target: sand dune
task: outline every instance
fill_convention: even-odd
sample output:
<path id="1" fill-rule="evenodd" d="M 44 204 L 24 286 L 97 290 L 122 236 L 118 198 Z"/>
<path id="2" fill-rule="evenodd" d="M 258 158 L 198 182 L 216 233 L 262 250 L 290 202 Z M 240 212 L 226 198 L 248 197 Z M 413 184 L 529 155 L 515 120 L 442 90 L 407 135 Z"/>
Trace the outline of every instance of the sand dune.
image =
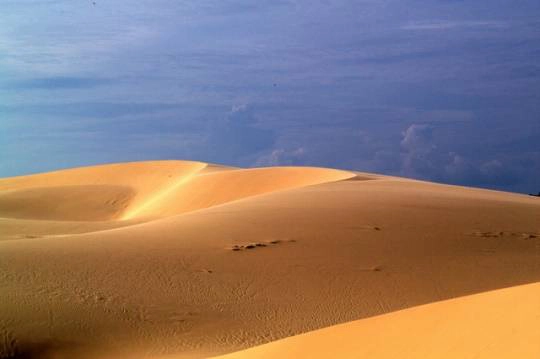
<path id="1" fill-rule="evenodd" d="M 41 175 L 25 176 L 0 180 L 0 217 L 9 218 L 62 220 L 69 221 L 102 221 L 143 217 L 156 218 L 175 215 L 260 194 L 354 177 L 354 173 L 330 169 L 282 167 L 250 169 L 246 170 L 194 162 L 176 161 L 157 161 L 159 162 L 118 164 L 82 168 L 55 172 Z"/>
<path id="2" fill-rule="evenodd" d="M 434 358 L 474 358 L 478 359 L 509 358 L 540 358 L 540 284 L 530 284 L 431 304 L 323 329 L 272 343 L 237 353 L 221 356 L 222 359 L 265 358 Z"/>
<path id="3" fill-rule="evenodd" d="M 165 189 L 142 205 L 127 211 L 123 218 L 128 219 L 136 217 L 162 217 L 175 215 L 257 195 L 288 189 L 321 183 L 346 179 L 356 176 L 350 172 L 327 169 L 313 168 L 275 167 L 273 168 L 262 168 L 245 170 L 213 171 L 209 173 L 202 172 L 187 178 L 183 177 L 174 185 Z"/>
<path id="4" fill-rule="evenodd" d="M 187 177 L 207 167 L 206 163 L 183 161 L 156 161 L 156 162 L 116 164 L 80 168 L 35 175 L 9 178 L 0 180 L 0 191 L 5 191 L 0 200 L 0 217 L 10 217 L 32 219 L 78 220 L 112 220 L 117 219 L 129 208 L 142 205 L 150 198 L 158 193 L 164 188 L 174 185 L 179 179 Z"/>
<path id="5" fill-rule="evenodd" d="M 67 186 L 35 188 L 0 192 L 0 216 L 7 218 L 58 220 L 83 221 L 103 221 L 118 218 L 136 194 L 130 187 L 124 186 L 98 185 L 82 185 L 78 186 Z"/>
<path id="6" fill-rule="evenodd" d="M 16 353 L 52 353 L 57 357 L 152 357 L 197 358 L 225 354 L 337 324 L 360 320 L 349 324 L 355 332 L 369 321 L 405 323 L 401 316 L 419 315 L 427 324 L 437 320 L 433 310 L 418 309 L 362 320 L 394 311 L 477 293 L 540 281 L 540 200 L 529 196 L 430 183 L 399 178 L 319 168 L 286 168 L 238 169 L 195 162 L 161 161 L 97 166 L 0 180 L 0 294 L 0 358 Z M 455 333 L 460 321 L 441 323 L 439 332 Z M 303 345 L 303 337 L 294 337 L 285 346 Z M 500 318 L 510 323 L 528 310 Z M 494 299 L 493 308 L 503 308 L 504 303 Z M 539 321 L 531 308 L 531 325 Z M 344 344 L 344 355 L 355 348 Z M 275 346 L 282 351 L 282 341 Z"/>

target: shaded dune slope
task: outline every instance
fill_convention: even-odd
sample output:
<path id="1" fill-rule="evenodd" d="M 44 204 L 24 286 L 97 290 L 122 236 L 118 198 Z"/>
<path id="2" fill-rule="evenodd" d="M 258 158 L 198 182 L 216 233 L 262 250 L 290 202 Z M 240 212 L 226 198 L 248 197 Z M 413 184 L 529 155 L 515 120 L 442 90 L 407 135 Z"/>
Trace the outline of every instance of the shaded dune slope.
<path id="1" fill-rule="evenodd" d="M 124 211 L 135 195 L 135 191 L 131 188 L 126 186 L 100 185 L 72 185 L 68 186 L 33 188 L 0 192 L 0 216 L 7 218 L 54 220 L 77 221 L 104 221 L 118 218 Z"/>
<path id="2" fill-rule="evenodd" d="M 177 182 L 179 178 L 187 177 L 206 167 L 206 163 L 183 161 L 155 161 L 105 165 L 64 170 L 42 174 L 0 179 L 0 193 L 4 192 L 0 197 L 0 217 L 11 217 L 31 219 L 42 219 L 69 220 L 75 217 L 75 220 L 114 220 L 119 218 L 125 210 L 131 207 L 140 205 L 162 188 Z M 18 201 L 17 210 L 14 214 L 12 202 Z M 68 205 L 65 200 L 74 202 Z"/>
<path id="3" fill-rule="evenodd" d="M 123 356 L 152 357 L 169 354 L 182 358 L 197 358 L 237 351 L 301 333 L 419 305 L 495 289 L 540 281 L 540 201 L 527 196 L 373 175 L 321 169 L 282 168 L 243 170 L 204 165 L 177 169 L 174 161 L 139 164 L 142 177 L 161 165 L 177 174 L 171 177 L 156 174 L 140 197 L 134 194 L 125 210 L 110 216 L 124 220 L 87 222 L 17 219 L 0 219 L 0 239 L 22 239 L 0 241 L 0 330 L 20 347 L 34 343 L 71 343 L 69 348 L 82 348 L 91 357 Z M 129 177 L 129 181 L 83 181 L 82 186 L 126 186 L 133 189 L 144 180 Z M 31 190 L 33 181 L 26 179 L 17 189 Z M 5 185 L 13 179 L 0 180 L 8 194 L 15 188 Z M 70 186 L 74 184 L 55 182 L 50 187 Z M 31 231 L 40 231 L 44 237 L 32 238 Z M 41 178 L 34 187 L 45 187 Z"/>

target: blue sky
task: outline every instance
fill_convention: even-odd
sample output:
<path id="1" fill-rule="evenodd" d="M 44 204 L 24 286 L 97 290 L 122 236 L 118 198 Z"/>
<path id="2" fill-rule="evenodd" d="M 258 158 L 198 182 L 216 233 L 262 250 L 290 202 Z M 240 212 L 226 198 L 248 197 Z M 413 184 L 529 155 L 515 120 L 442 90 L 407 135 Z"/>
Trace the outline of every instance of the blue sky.
<path id="1" fill-rule="evenodd" d="M 96 163 L 154 159 L 190 159 L 249 167 L 273 165 L 313 165 L 353 169 L 518 192 L 540 192 L 540 1 L 393 0 L 280 0 L 276 1 L 216 0 L 209 1 L 157 0 L 77 0 L 1 0 L 0 9 L 0 177 Z"/>

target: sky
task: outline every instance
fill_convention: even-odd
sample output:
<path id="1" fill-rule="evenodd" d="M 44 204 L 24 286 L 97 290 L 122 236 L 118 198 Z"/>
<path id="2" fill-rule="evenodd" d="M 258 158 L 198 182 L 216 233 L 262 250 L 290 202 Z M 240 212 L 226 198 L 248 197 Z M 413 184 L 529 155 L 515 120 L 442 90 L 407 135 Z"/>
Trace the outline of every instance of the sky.
<path id="1" fill-rule="evenodd" d="M 307 165 L 359 170 L 455 184 L 526 193 L 540 192 L 540 0 L 283 0 L 267 1 L 249 0 L 1 0 L 0 5 L 0 177 L 4 177 L 100 163 L 161 159 L 188 159 L 246 167 L 281 165 Z"/>

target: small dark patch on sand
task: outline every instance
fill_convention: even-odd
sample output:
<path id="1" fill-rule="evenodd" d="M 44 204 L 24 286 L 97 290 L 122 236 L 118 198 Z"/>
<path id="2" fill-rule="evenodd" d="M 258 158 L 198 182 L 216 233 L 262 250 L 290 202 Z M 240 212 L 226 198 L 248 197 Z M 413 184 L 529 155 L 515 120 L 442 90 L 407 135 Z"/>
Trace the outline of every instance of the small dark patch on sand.
<path id="1" fill-rule="evenodd" d="M 66 358 L 81 358 L 76 346 L 72 343 L 69 343 L 57 341 L 45 341 L 41 342 L 37 341 L 27 342 L 23 342 L 13 338 L 10 334 L 4 334 L 4 338 L 1 339 L 0 346 L 0 359 L 43 359 Z"/>
<path id="2" fill-rule="evenodd" d="M 378 226 L 366 225 L 360 225 L 358 226 L 354 226 L 346 227 L 346 229 L 353 230 L 360 230 L 367 231 L 371 230 L 380 231 L 382 230 L 382 228 Z"/>
<path id="3" fill-rule="evenodd" d="M 383 267 L 379 265 L 375 266 L 366 268 L 362 268 L 361 271 L 370 272 L 381 272 L 383 269 Z"/>
<path id="4" fill-rule="evenodd" d="M 295 242 L 297 241 L 293 239 L 291 240 L 285 240 L 287 241 L 279 240 L 273 240 L 266 242 L 258 242 L 250 243 L 242 245 L 233 245 L 232 247 L 228 248 L 233 251 L 237 251 L 250 250 L 258 248 L 262 248 L 277 245 L 284 242 Z"/>
<path id="5" fill-rule="evenodd" d="M 481 231 L 477 231 L 472 233 L 471 235 L 483 238 L 518 238 L 520 237 L 524 239 L 532 239 L 539 238 L 540 234 L 536 233 L 527 232 L 507 231 L 499 231 L 491 232 L 487 231 L 485 232 Z"/>
<path id="6" fill-rule="evenodd" d="M 343 181 L 365 181 L 372 180 L 376 179 L 376 178 L 360 175 L 356 175 L 356 176 L 342 180 Z"/>

